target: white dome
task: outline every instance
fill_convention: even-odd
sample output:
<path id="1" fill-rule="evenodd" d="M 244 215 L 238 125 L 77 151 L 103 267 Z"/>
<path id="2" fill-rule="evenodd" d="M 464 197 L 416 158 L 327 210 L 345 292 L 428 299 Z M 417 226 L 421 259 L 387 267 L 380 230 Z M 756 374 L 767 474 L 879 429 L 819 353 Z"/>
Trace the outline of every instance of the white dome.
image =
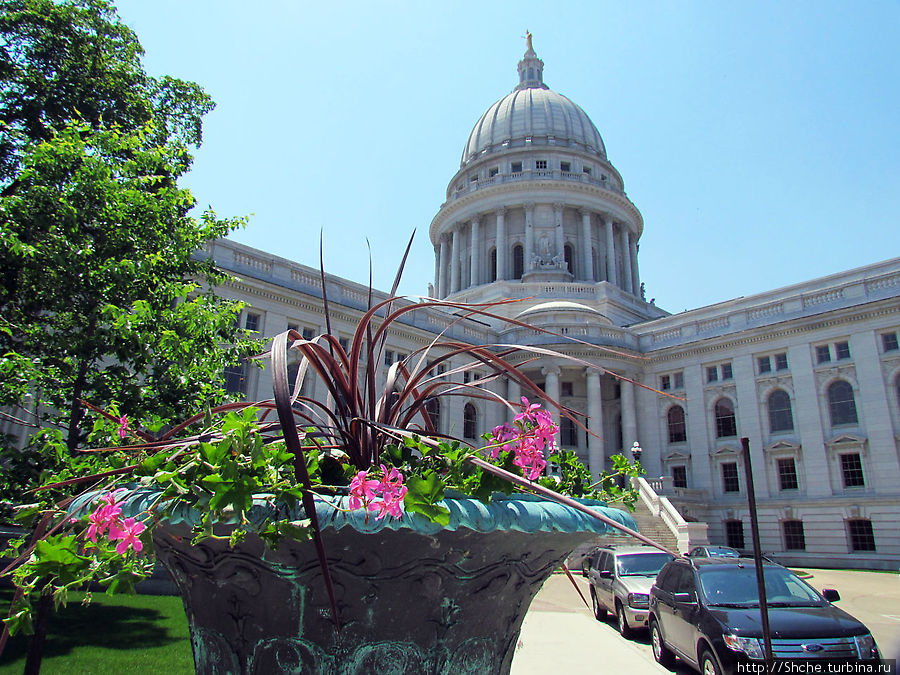
<path id="1" fill-rule="evenodd" d="M 552 145 L 573 147 L 606 158 L 605 146 L 598 131 L 586 113 L 576 104 L 564 96 L 546 88 L 530 87 L 516 90 L 491 105 L 475 125 L 467 141 L 462 158 L 462 165 L 476 158 L 482 153 L 524 146 L 528 138 L 531 145 Z"/>
<path id="2" fill-rule="evenodd" d="M 534 52 L 530 34 L 528 34 L 528 48 L 522 60 L 518 62 L 519 83 L 515 90 L 490 106 L 477 122 L 469 136 L 461 160 L 462 166 L 486 153 L 519 147 L 549 145 L 575 148 L 606 159 L 605 147 L 598 131 L 586 113 L 576 104 L 564 96 L 549 89 L 543 80 L 543 63 Z"/>

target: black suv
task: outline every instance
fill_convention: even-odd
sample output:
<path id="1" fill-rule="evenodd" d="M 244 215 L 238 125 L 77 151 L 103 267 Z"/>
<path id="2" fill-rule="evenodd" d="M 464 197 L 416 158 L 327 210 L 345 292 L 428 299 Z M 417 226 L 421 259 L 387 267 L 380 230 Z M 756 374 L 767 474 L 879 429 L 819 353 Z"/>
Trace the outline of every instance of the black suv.
<path id="1" fill-rule="evenodd" d="M 752 558 L 681 558 L 669 563 L 661 570 L 651 591 L 649 625 L 654 658 L 665 667 L 671 666 L 676 655 L 706 675 L 722 675 L 736 672 L 738 663 L 761 663 L 764 655 L 756 570 Z M 776 660 L 797 659 L 824 659 L 842 661 L 880 658 L 873 636 L 864 625 L 830 603 L 840 599 L 836 590 L 826 589 L 823 596 L 785 567 L 766 561 L 764 571 L 772 647 Z"/>

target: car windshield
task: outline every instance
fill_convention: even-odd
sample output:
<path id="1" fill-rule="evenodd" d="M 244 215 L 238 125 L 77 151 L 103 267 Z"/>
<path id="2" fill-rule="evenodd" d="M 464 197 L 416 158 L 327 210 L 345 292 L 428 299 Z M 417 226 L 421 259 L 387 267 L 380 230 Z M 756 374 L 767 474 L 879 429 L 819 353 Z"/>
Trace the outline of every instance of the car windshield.
<path id="1" fill-rule="evenodd" d="M 729 548 L 708 548 L 707 550 L 709 557 L 740 557 L 740 554 L 736 550 Z"/>
<path id="2" fill-rule="evenodd" d="M 751 607 L 759 605 L 759 598 L 755 566 L 729 565 L 727 566 L 707 566 L 699 569 L 700 586 L 709 606 Z M 807 606 L 820 606 L 825 602 L 818 593 L 786 568 L 765 566 L 764 573 L 767 601 L 767 605 L 776 607 Z"/>
<path id="3" fill-rule="evenodd" d="M 668 562 L 673 559 L 672 555 L 660 552 L 658 553 L 652 552 L 650 553 L 638 553 L 634 554 L 618 555 L 616 559 L 617 568 L 619 576 L 651 576 L 655 577 L 663 566 Z"/>

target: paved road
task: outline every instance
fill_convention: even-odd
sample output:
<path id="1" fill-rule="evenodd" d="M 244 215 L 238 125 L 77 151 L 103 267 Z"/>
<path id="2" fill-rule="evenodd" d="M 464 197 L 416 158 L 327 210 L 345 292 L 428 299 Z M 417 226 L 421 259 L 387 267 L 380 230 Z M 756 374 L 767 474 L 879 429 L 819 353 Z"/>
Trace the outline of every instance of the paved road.
<path id="1" fill-rule="evenodd" d="M 672 671 L 654 662 L 647 635 L 638 635 L 637 640 L 627 641 L 620 636 L 612 621 L 597 622 L 564 575 L 554 575 L 538 594 L 524 621 L 516 654 L 513 661 L 511 675 L 566 675 L 602 673 L 636 675 L 647 673 L 663 673 L 681 675 L 696 675 L 695 671 L 679 662 Z M 809 570 L 814 576 L 807 581 L 816 588 L 837 588 L 842 598 L 838 605 L 867 625 L 886 656 L 900 656 L 900 577 L 896 574 L 855 571 Z M 589 599 L 587 582 L 582 577 L 575 577 L 585 597 Z"/>

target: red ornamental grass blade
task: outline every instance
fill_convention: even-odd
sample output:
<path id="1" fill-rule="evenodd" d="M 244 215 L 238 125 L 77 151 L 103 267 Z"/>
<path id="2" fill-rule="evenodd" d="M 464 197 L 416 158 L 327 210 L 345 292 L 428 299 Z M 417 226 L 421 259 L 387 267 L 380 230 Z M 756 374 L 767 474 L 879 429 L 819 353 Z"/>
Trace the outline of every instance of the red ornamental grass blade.
<path id="1" fill-rule="evenodd" d="M 287 341 L 288 333 L 284 332 L 275 337 L 272 350 L 273 378 L 274 393 L 278 416 L 282 426 L 282 430 L 288 450 L 295 455 L 294 464 L 296 478 L 304 487 L 302 500 L 306 514 L 312 524 L 314 541 L 331 607 L 332 619 L 337 630 L 341 629 L 335 594 L 320 529 L 310 478 L 306 467 L 305 456 L 300 440 L 293 414 L 287 380 Z"/>

